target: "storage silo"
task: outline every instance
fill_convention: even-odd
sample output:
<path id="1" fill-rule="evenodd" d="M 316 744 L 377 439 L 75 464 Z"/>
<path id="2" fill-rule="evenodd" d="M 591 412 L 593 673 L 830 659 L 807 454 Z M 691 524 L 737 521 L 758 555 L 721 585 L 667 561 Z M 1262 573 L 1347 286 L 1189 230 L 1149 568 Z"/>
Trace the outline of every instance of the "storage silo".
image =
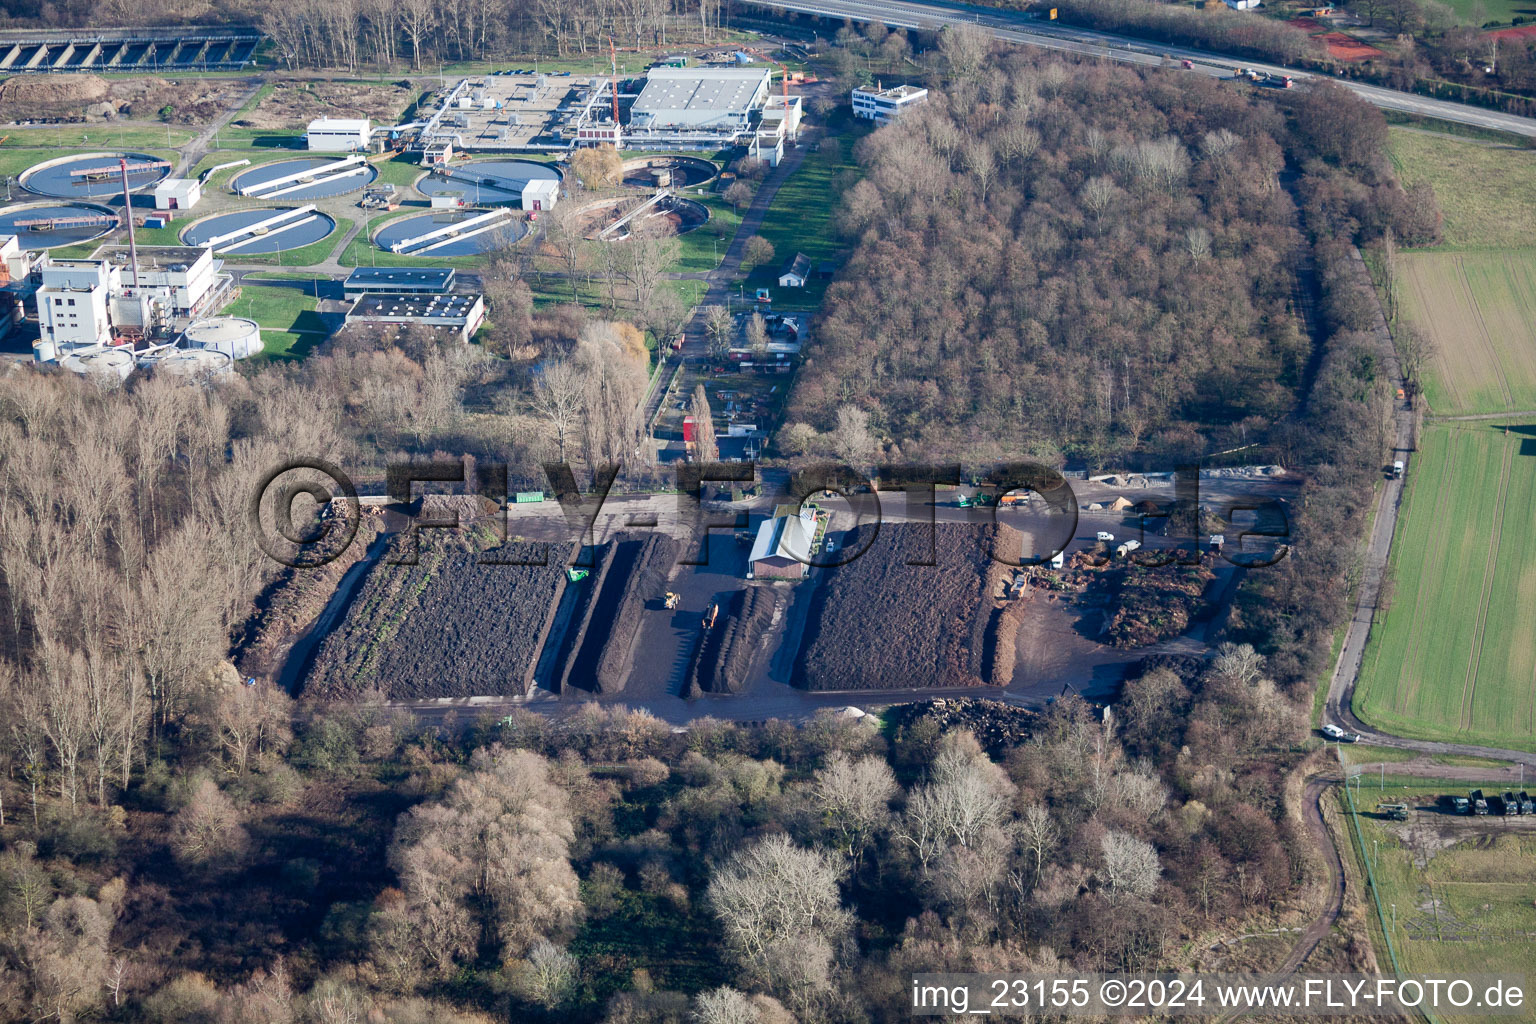
<path id="1" fill-rule="evenodd" d="M 260 353 L 263 349 L 259 325 L 253 320 L 236 317 L 221 316 L 202 319 L 189 325 L 185 332 L 186 344 L 192 348 L 209 350 L 223 353 L 236 360 L 245 359 Z"/>
<path id="2" fill-rule="evenodd" d="M 233 358 L 228 353 L 209 348 L 165 348 L 143 358 L 140 364 L 159 373 L 165 373 L 184 378 L 200 379 L 223 376 L 233 372 Z"/>
<path id="3" fill-rule="evenodd" d="M 125 347 L 113 348 L 99 347 L 74 352 L 61 359 L 61 365 L 70 371 L 84 375 L 100 375 L 114 377 L 119 381 L 126 380 L 136 365 L 132 351 Z"/>

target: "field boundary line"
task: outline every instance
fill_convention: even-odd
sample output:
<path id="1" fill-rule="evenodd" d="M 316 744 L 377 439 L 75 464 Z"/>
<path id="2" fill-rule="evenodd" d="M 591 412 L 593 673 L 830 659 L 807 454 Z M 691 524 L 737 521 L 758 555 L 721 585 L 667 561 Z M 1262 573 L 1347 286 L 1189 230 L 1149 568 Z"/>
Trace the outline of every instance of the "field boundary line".
<path id="1" fill-rule="evenodd" d="M 1499 442 L 1503 449 L 1499 487 L 1494 509 L 1493 535 L 1486 560 L 1477 619 L 1474 628 L 1471 651 L 1464 683 L 1461 716 L 1461 731 L 1471 731 L 1471 711 L 1486 624 L 1487 614 L 1492 591 L 1498 553 L 1501 544 L 1504 510 L 1508 492 L 1508 484 L 1513 445 L 1506 439 Z"/>

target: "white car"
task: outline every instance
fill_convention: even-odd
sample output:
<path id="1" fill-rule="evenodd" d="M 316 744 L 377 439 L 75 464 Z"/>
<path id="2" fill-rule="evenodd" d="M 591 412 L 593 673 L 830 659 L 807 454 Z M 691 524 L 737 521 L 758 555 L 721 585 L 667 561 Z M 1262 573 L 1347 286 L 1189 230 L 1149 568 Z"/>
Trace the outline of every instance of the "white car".
<path id="1" fill-rule="evenodd" d="M 1324 724 L 1320 730 L 1325 737 L 1343 743 L 1358 743 L 1362 738 L 1359 733 L 1350 732 L 1331 724 Z"/>
<path id="2" fill-rule="evenodd" d="M 1113 533 L 1106 531 L 1099 531 L 1097 534 L 1097 538 L 1098 542 L 1111 543 L 1115 542 L 1115 536 Z"/>

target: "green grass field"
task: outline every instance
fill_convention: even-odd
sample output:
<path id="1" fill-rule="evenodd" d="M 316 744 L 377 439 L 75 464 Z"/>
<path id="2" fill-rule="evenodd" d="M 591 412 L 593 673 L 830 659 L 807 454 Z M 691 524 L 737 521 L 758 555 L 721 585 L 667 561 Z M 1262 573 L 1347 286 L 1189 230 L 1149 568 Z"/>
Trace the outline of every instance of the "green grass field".
<path id="1" fill-rule="evenodd" d="M 1478 974 L 1511 975 L 1529 973 L 1531 962 L 1530 932 L 1536 931 L 1536 834 L 1505 828 L 1502 818 L 1440 820 L 1433 808 L 1440 793 L 1464 793 L 1478 784 L 1462 782 L 1455 786 L 1395 785 L 1389 775 L 1385 792 L 1378 792 L 1373 780 L 1365 779 L 1356 798 L 1362 844 L 1353 850 L 1358 864 L 1371 859 L 1385 919 L 1382 926 L 1393 931 L 1393 942 L 1406 973 L 1450 977 Z M 1418 806 L 1410 822 L 1392 822 L 1374 813 L 1378 799 Z M 1452 823 L 1465 829 L 1468 838 L 1448 846 L 1433 833 Z M 1436 1019 L 1449 1022 L 1489 1019 L 1436 1012 Z M 1519 1014 L 1499 1019 L 1530 1021 L 1533 1017 L 1528 1004 Z M 1453 840 L 1456 830 L 1445 829 Z"/>
<path id="2" fill-rule="evenodd" d="M 260 325 L 264 347 L 262 359 L 299 358 L 328 334 L 327 328 L 316 312 L 317 300 L 299 288 L 255 285 L 246 283 L 242 286 L 239 297 L 223 311 L 223 315 L 253 319 Z"/>
<path id="3" fill-rule="evenodd" d="M 797 251 L 809 257 L 813 273 L 819 262 L 833 259 L 844 247 L 835 236 L 832 218 L 841 198 L 837 183 L 846 172 L 857 169 L 852 153 L 855 142 L 869 129 L 855 123 L 850 113 L 842 112 L 830 126 L 829 139 L 836 140 L 836 146 L 824 145 L 819 151 L 807 153 L 800 168 L 780 188 L 758 233 L 774 246 L 775 261 L 753 270 L 746 281 L 749 296 L 758 287 L 769 287 L 776 309 L 818 309 L 828 281 L 813 276 L 803 289 L 780 289 L 776 282 L 782 267 Z"/>
<path id="4" fill-rule="evenodd" d="M 1536 151 L 1487 145 L 1478 141 L 1444 137 L 1402 127 L 1389 128 L 1389 154 L 1401 180 L 1410 185 L 1427 182 L 1433 189 L 1444 216 L 1442 249 L 1495 249 L 1536 247 Z"/>
<path id="5" fill-rule="evenodd" d="M 1446 5 L 1454 11 L 1461 24 L 1475 26 L 1489 23 L 1508 24 L 1516 17 L 1536 18 L 1536 3 L 1531 0 L 1446 0 Z"/>
<path id="6" fill-rule="evenodd" d="M 1435 345 L 1430 371 L 1425 380 L 1425 393 L 1431 410 L 1440 415 L 1536 410 L 1536 249 L 1499 252 L 1413 252 L 1400 255 L 1400 315 L 1424 332 Z"/>
<path id="7" fill-rule="evenodd" d="M 1431 425 L 1425 430 L 1407 482 L 1403 510 L 1392 549 L 1390 602 L 1373 629 L 1354 699 L 1354 710 L 1363 720 L 1386 731 L 1407 736 L 1536 750 L 1536 632 L 1531 629 L 1530 610 L 1536 602 L 1536 424 L 1509 428 L 1485 423 Z"/>

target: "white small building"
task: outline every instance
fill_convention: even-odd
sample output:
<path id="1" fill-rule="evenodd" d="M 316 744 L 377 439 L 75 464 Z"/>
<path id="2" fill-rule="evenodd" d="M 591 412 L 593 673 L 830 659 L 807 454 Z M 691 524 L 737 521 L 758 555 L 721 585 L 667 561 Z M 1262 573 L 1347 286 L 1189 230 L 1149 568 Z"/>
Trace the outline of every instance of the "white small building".
<path id="1" fill-rule="evenodd" d="M 309 122 L 306 135 L 307 147 L 310 151 L 327 152 L 351 152 L 367 150 L 370 137 L 370 123 L 368 119 L 350 119 L 322 118 Z"/>
<path id="2" fill-rule="evenodd" d="M 796 253 L 785 265 L 778 278 L 779 287 L 794 288 L 801 288 L 805 286 L 810 272 L 810 260 L 804 253 Z"/>
<path id="3" fill-rule="evenodd" d="M 154 207 L 158 210 L 184 210 L 193 208 L 201 199 L 201 184 L 198 180 L 190 178 L 167 178 L 156 184 L 153 190 Z"/>
<path id="4" fill-rule="evenodd" d="M 524 211 L 546 211 L 554 208 L 559 198 L 559 180 L 551 178 L 533 178 L 526 182 L 521 191 L 521 206 Z"/>
<path id="5" fill-rule="evenodd" d="M 1260 7 L 1260 0 L 1223 0 L 1228 7 L 1235 10 L 1251 10 Z"/>
<path id="6" fill-rule="evenodd" d="M 901 85 L 887 89 L 877 86 L 873 88 L 859 87 L 852 90 L 852 107 L 855 116 L 873 120 L 882 125 L 888 123 L 909 108 L 926 102 L 928 95 L 927 89 L 906 85 Z"/>
<path id="7" fill-rule="evenodd" d="M 6 277 L 11 281 L 17 281 L 28 276 L 37 258 L 34 254 L 21 248 L 16 235 L 2 235 L 0 239 L 0 262 L 3 262 Z"/>

